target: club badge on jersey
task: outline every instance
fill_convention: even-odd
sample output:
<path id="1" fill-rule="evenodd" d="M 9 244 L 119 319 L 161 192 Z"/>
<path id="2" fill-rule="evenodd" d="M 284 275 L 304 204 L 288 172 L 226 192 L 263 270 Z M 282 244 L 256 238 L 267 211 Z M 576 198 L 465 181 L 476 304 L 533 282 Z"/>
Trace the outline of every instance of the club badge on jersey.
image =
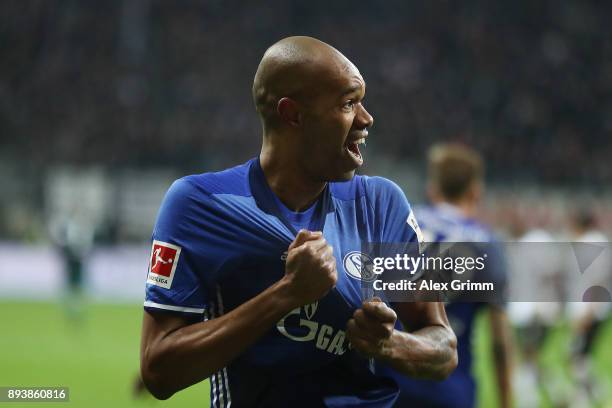
<path id="1" fill-rule="evenodd" d="M 172 244 L 160 241 L 154 240 L 152 246 L 147 282 L 151 284 L 165 288 L 170 290 L 181 251 L 180 247 Z"/>

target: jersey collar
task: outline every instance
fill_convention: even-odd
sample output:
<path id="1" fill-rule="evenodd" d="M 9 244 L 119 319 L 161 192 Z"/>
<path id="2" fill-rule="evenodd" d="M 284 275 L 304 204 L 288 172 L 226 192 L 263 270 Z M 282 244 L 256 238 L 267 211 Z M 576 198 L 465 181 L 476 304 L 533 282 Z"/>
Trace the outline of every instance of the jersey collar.
<path id="1" fill-rule="evenodd" d="M 251 165 L 249 169 L 249 182 L 251 193 L 259 208 L 266 213 L 276 216 L 295 237 L 298 232 L 283 214 L 277 203 L 277 199 L 268 184 L 260 164 L 259 156 L 251 161 Z M 331 196 L 329 183 L 328 182 L 316 203 L 316 207 L 312 216 L 308 229 L 311 231 L 323 231 L 327 214 L 334 211 L 334 205 Z"/>
<path id="2" fill-rule="evenodd" d="M 259 158 L 256 158 L 251 161 L 251 165 L 249 169 L 249 181 L 251 193 L 256 203 L 260 209 L 266 213 L 276 216 L 295 237 L 298 233 L 290 222 L 286 218 L 278 206 L 274 194 L 268 184 L 260 164 Z M 317 201 L 315 209 L 308 229 L 311 231 L 323 231 L 328 212 L 335 212 L 335 207 L 331 195 L 329 182 Z M 347 299 L 338 289 L 338 287 L 334 287 L 331 291 L 339 298 L 349 314 L 353 313 L 355 309 Z"/>

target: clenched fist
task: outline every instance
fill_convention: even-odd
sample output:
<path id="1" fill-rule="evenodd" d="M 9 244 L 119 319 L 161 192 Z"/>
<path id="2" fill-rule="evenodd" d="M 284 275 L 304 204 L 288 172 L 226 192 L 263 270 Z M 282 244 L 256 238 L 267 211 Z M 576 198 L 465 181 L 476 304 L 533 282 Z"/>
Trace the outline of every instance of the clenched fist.
<path id="1" fill-rule="evenodd" d="M 397 316 L 394 310 L 390 308 L 378 298 L 376 297 L 364 302 L 361 308 L 355 311 L 352 318 L 347 322 L 347 337 L 351 343 L 353 348 L 365 355 L 369 357 L 379 358 L 384 357 L 387 350 L 387 341 L 392 337 Z"/>
<path id="2" fill-rule="evenodd" d="M 306 230 L 300 230 L 294 241 L 289 245 L 285 269 L 285 278 L 289 284 L 296 307 L 311 303 L 322 298 L 335 286 L 337 279 L 336 260 L 333 254 L 333 249 L 326 241 L 321 232 L 313 232 Z"/>

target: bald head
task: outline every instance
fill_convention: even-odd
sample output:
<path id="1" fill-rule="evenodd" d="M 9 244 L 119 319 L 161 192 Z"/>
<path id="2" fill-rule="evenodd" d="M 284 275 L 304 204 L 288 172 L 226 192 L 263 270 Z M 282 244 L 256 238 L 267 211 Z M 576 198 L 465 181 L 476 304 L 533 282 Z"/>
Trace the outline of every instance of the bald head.
<path id="1" fill-rule="evenodd" d="M 277 105 L 279 100 L 285 96 L 301 102 L 307 103 L 310 98 L 342 72 L 355 67 L 346 57 L 333 47 L 315 38 L 302 36 L 286 37 L 273 45 L 265 52 L 255 75 L 252 92 L 255 105 L 265 127 L 273 127 L 278 123 Z"/>

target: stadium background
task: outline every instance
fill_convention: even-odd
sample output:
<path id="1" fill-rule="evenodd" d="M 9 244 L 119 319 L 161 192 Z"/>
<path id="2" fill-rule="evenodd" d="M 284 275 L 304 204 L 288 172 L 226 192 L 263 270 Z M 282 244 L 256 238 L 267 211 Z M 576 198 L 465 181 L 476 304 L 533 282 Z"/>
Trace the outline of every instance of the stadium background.
<path id="1" fill-rule="evenodd" d="M 0 3 L 0 275 L 0 385 L 70 385 L 74 406 L 205 406 L 207 383 L 194 387 L 165 402 L 131 398 L 130 389 L 137 370 L 141 306 L 151 230 L 160 200 L 172 180 L 185 174 L 221 169 L 247 160 L 258 152 L 261 129 L 249 94 L 253 76 L 265 48 L 285 35 L 310 34 L 335 46 L 357 65 L 368 83 L 366 105 L 376 120 L 365 153 L 364 173 L 386 176 L 401 185 L 412 203 L 424 202 L 424 151 L 436 141 L 458 141 L 477 148 L 486 158 L 488 190 L 482 214 L 504 237 L 510 233 L 512 220 L 521 219 L 531 228 L 545 228 L 558 238 L 567 233 L 567 216 L 574 206 L 589 204 L 608 236 L 612 236 L 612 41 L 607 16 L 612 15 L 611 3 L 574 1 L 454 2 L 375 1 L 362 4 L 346 1 L 280 2 L 263 6 L 253 2 L 120 0 L 107 2 L 39 0 Z M 58 247 L 63 229 L 69 229 L 84 258 L 84 285 L 81 301 L 65 295 L 66 273 Z M 480 327 L 476 344 L 481 407 L 495 406 L 486 331 Z M 553 370 L 566 371 L 569 337 L 566 321 L 560 319 L 540 359 Z M 608 324 L 596 350 L 597 362 L 603 375 L 612 373 L 612 353 L 602 345 L 612 341 L 612 327 Z"/>

